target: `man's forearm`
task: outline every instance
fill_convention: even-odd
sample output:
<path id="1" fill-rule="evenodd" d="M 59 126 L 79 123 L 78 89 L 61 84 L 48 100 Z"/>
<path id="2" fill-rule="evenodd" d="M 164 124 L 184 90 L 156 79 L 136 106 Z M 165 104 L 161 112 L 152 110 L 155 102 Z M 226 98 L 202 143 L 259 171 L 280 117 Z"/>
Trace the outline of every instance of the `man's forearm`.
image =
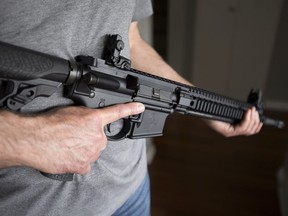
<path id="1" fill-rule="evenodd" d="M 21 164 L 21 152 L 18 152 L 19 148 L 16 148 L 17 142 L 17 136 L 14 131 L 17 131 L 17 127 L 19 127 L 21 123 L 19 120 L 19 116 L 18 115 L 11 112 L 5 111 L 1 111 L 0 114 L 0 123 L 1 121 L 0 130 L 0 168 L 16 166 L 22 165 Z M 25 154 L 23 151 L 22 153 Z M 21 136 L 20 133 L 19 136 Z"/>

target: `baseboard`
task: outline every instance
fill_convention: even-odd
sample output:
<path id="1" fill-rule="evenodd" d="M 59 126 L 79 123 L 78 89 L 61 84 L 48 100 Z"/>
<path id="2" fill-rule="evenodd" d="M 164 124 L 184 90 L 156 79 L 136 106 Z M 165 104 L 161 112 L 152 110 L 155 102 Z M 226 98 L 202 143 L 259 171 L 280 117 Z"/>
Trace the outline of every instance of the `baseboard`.
<path id="1" fill-rule="evenodd" d="M 265 109 L 269 110 L 278 111 L 288 111 L 288 102 L 279 101 L 269 100 L 265 102 Z"/>

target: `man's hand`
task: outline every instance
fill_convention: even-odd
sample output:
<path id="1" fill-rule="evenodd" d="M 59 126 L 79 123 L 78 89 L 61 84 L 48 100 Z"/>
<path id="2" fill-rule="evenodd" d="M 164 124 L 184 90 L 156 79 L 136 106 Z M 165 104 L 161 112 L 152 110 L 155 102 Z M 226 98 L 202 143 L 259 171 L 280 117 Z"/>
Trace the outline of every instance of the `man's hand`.
<path id="1" fill-rule="evenodd" d="M 256 134 L 260 131 L 263 124 L 260 122 L 259 115 L 255 108 L 255 107 L 252 108 L 246 111 L 245 115 L 243 120 L 238 124 L 233 125 L 228 123 L 218 121 L 210 120 L 206 120 L 206 121 L 211 128 L 218 132 L 226 137 L 229 137 L 241 135 L 245 135 L 247 136 Z"/>
<path id="2" fill-rule="evenodd" d="M 74 173 L 85 174 L 90 171 L 90 164 L 96 161 L 105 148 L 107 143 L 107 139 L 104 132 L 105 125 L 127 116 L 137 114 L 144 111 L 144 105 L 137 103 L 129 103 L 98 109 L 91 109 L 83 107 L 77 107 L 71 106 L 63 108 L 57 108 L 47 113 L 33 116 L 19 115 L 6 111 L 0 112 L 0 136 L 2 140 L 0 140 L 0 167 L 23 166 L 31 167 L 47 173 L 55 174 L 70 173 Z"/>

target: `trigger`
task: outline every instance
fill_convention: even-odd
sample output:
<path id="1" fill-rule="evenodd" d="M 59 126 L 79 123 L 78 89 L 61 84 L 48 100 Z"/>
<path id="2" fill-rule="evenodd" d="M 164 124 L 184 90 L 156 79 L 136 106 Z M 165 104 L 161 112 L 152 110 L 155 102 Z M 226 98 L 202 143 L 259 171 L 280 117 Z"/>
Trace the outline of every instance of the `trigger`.
<path id="1" fill-rule="evenodd" d="M 140 113 L 140 114 L 129 116 L 129 120 L 130 118 L 131 122 L 134 122 L 138 124 L 136 125 L 140 125 L 140 123 L 141 123 L 143 119 L 143 114 L 145 113 Z"/>

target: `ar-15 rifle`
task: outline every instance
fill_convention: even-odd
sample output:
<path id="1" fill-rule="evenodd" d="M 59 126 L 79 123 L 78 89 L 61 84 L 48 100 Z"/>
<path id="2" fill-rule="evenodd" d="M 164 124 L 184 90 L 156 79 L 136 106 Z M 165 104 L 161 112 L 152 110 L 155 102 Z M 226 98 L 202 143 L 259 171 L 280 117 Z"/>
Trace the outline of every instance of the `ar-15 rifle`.
<path id="1" fill-rule="evenodd" d="M 174 112 L 232 123 L 237 123 L 241 121 L 246 110 L 253 106 L 258 110 L 260 118 L 264 125 L 269 125 L 281 128 L 285 126 L 283 122 L 268 118 L 263 115 L 263 105 L 261 92 L 252 90 L 249 95 L 247 103 L 198 88 L 186 85 L 133 69 L 130 60 L 120 55 L 124 45 L 120 35 L 109 35 L 107 41 L 103 59 L 97 59 L 90 56 L 78 56 L 74 62 L 28 49 L 0 42 L 0 107 L 14 111 L 20 111 L 22 107 L 39 97 L 50 97 L 60 86 L 64 86 L 63 96 L 70 98 L 77 104 L 93 108 L 100 108 L 116 104 L 136 101 L 144 104 L 146 108 L 143 113 L 123 119 L 123 127 L 117 134 L 108 136 L 108 140 L 119 140 L 125 138 L 135 139 L 149 137 L 161 136 L 167 116 Z M 49 177 L 60 180 L 73 180 L 73 174 L 61 175 L 45 174 Z"/>

